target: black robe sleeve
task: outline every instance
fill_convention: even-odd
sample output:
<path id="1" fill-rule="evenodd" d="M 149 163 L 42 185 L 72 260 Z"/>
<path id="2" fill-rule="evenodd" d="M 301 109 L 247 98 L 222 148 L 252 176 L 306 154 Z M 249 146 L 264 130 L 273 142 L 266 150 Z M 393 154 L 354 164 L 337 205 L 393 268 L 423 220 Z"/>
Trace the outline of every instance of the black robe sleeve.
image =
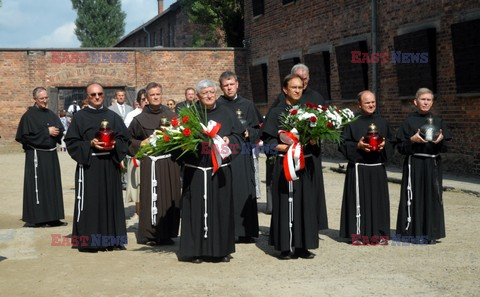
<path id="1" fill-rule="evenodd" d="M 63 135 L 64 129 L 60 119 L 52 112 L 48 110 L 41 110 L 35 107 L 31 107 L 22 117 L 19 123 L 15 139 L 18 142 L 22 143 L 23 148 L 26 149 L 29 145 L 38 148 L 53 148 L 57 143 L 61 143 L 61 139 Z M 56 137 L 52 137 L 49 133 L 48 127 L 55 126 L 61 131 Z"/>

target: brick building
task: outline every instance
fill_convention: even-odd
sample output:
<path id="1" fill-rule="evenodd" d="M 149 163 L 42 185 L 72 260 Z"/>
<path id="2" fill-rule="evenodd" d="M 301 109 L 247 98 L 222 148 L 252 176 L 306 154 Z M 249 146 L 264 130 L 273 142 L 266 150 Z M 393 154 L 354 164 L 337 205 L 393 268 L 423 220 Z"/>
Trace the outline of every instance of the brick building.
<path id="1" fill-rule="evenodd" d="M 193 87 L 200 79 L 211 79 L 216 81 L 222 71 L 229 69 L 236 71 L 243 82 L 247 82 L 246 51 L 242 49 L 223 48 L 219 49 L 150 49 L 146 50 L 132 49 L 84 49 L 60 49 L 56 50 L 46 49 L 0 49 L 0 84 L 2 88 L 2 95 L 0 99 L 0 128 L 0 151 L 20 150 L 21 146 L 13 140 L 21 116 L 29 106 L 33 106 L 32 91 L 37 86 L 47 87 L 49 95 L 49 108 L 55 112 L 66 107 L 74 100 L 82 100 L 86 98 L 85 87 L 88 83 L 95 81 L 104 85 L 106 92 L 105 106 L 109 105 L 116 89 L 123 89 L 127 91 L 127 100 L 132 103 L 138 89 L 145 87 L 148 82 L 155 81 L 163 85 L 164 99 L 184 100 L 184 90 L 188 87 Z M 242 83 L 242 89 L 249 90 L 248 83 Z"/>
<path id="2" fill-rule="evenodd" d="M 194 36 L 197 32 L 201 32 L 201 26 L 189 23 L 188 18 L 183 11 L 179 1 L 174 2 L 168 9 L 163 10 L 163 0 L 158 0 L 158 15 L 126 35 L 113 47 L 192 47 L 194 40 Z M 215 45 L 207 45 L 211 46 Z"/>
<path id="3" fill-rule="evenodd" d="M 413 108 L 412 98 L 419 87 L 430 87 L 436 96 L 433 111 L 445 119 L 453 133 L 454 139 L 450 145 L 450 152 L 445 156 L 447 169 L 461 173 L 480 174 L 480 93 L 480 60 L 477 55 L 480 44 L 480 5 L 478 1 L 413 1 L 359 0 L 327 1 L 305 0 L 245 0 L 244 4 L 245 12 L 245 31 L 252 95 L 255 102 L 265 110 L 280 91 L 281 79 L 296 62 L 303 62 L 311 68 L 311 85 L 329 99 L 329 103 L 357 110 L 355 96 L 359 91 L 369 88 L 377 93 L 377 107 L 395 129 Z M 369 58 L 373 58 L 372 53 L 386 53 L 384 63 L 369 63 L 362 53 L 368 54 Z M 351 52 L 360 55 L 360 63 L 352 63 L 358 61 Z M 335 148 L 330 146 L 330 153 L 334 154 Z M 398 155 L 395 162 L 401 161 Z"/>

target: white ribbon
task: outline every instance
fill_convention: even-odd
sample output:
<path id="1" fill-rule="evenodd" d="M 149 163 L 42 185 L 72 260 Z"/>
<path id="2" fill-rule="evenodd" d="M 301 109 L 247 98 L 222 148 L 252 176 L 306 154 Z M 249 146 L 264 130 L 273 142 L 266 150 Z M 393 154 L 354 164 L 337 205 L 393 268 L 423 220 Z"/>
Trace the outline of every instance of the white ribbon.
<path id="1" fill-rule="evenodd" d="M 157 160 L 165 159 L 171 157 L 171 154 L 165 154 L 167 155 L 153 156 L 148 156 L 151 160 L 151 222 L 153 226 L 156 226 L 157 224 L 156 220 L 158 211 L 157 207 L 157 187 L 158 183 L 156 177 L 156 170 L 155 165 Z"/>
<path id="2" fill-rule="evenodd" d="M 355 163 L 355 181 L 356 193 L 355 191 L 356 197 L 356 234 L 360 235 L 361 233 L 361 215 L 360 202 L 359 185 L 359 181 L 358 166 L 367 166 L 372 167 L 377 166 L 381 166 L 384 164 L 382 163 L 376 163 L 372 164 L 362 163 Z"/>
<path id="3" fill-rule="evenodd" d="M 37 170 L 38 166 L 38 159 L 37 150 L 41 151 L 50 152 L 55 151 L 56 149 L 56 147 L 48 149 L 44 149 L 36 148 L 32 146 L 30 146 L 34 151 L 34 177 L 36 201 L 37 206 L 39 204 L 38 178 Z"/>
<path id="4" fill-rule="evenodd" d="M 411 172 L 411 159 L 412 155 L 409 155 L 408 158 L 408 174 L 407 195 L 407 225 L 405 230 L 408 230 L 410 226 L 411 220 L 412 222 L 411 210 L 411 206 L 413 202 L 413 193 L 412 189 Z M 438 154 L 436 155 L 426 154 L 420 153 L 416 153 L 412 156 L 435 158 L 439 156 Z"/>
<path id="5" fill-rule="evenodd" d="M 207 200 L 208 196 L 207 189 L 207 171 L 213 169 L 213 167 L 204 167 L 196 166 L 191 164 L 185 163 L 185 166 L 201 170 L 203 171 L 204 183 L 203 189 L 204 209 L 204 238 L 208 238 L 208 223 L 207 225 L 208 212 L 207 205 L 208 207 Z M 223 164 L 219 167 L 225 167 L 231 164 L 229 163 L 225 164 Z"/>
<path id="6" fill-rule="evenodd" d="M 211 138 L 214 144 L 212 148 L 213 152 L 212 157 L 216 158 L 212 162 L 214 166 L 213 175 L 217 169 L 222 165 L 222 159 L 223 159 L 231 155 L 231 151 L 229 147 L 225 142 L 222 137 L 217 134 L 221 126 L 222 125 L 212 120 L 208 120 L 207 127 L 201 123 L 202 128 L 207 135 Z"/>
<path id="7" fill-rule="evenodd" d="M 79 222 L 81 211 L 83 211 L 84 205 L 84 198 L 85 200 L 84 193 L 85 182 L 84 177 L 84 171 L 83 164 L 78 164 L 78 169 L 79 167 L 78 174 L 78 185 L 77 196 L 78 202 L 77 206 L 78 210 L 77 215 L 77 222 Z M 99 152 L 97 153 L 91 153 L 92 156 L 103 156 L 108 155 L 111 153 L 109 152 Z"/>

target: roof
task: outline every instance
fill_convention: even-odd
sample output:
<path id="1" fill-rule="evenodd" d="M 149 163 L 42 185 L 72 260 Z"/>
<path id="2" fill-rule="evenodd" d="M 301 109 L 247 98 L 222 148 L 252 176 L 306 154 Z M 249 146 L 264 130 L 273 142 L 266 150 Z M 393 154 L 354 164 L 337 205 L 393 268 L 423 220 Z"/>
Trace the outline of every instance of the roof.
<path id="1" fill-rule="evenodd" d="M 178 1 L 176 1 L 173 3 L 165 10 L 164 11 L 145 23 L 144 23 L 135 29 L 130 32 L 119 40 L 118 42 L 113 45 L 113 47 L 115 47 L 122 42 L 135 34 L 140 31 L 143 31 L 143 29 L 169 13 L 179 9 L 181 7 Z"/>

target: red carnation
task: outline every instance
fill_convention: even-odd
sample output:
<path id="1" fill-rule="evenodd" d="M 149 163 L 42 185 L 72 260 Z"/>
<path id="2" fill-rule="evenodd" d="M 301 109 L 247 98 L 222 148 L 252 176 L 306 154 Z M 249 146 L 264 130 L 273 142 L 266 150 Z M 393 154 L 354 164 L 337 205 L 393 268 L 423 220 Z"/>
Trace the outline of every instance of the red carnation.
<path id="1" fill-rule="evenodd" d="M 332 128 L 333 126 L 334 125 L 330 122 L 327 123 L 327 128 Z"/>
<path id="2" fill-rule="evenodd" d="M 318 120 L 317 119 L 315 116 L 311 116 L 310 119 L 311 122 L 314 123 Z"/>
<path id="3" fill-rule="evenodd" d="M 191 134 L 191 130 L 189 128 L 185 128 L 183 131 L 183 135 L 187 137 L 189 137 Z"/>
<path id="4" fill-rule="evenodd" d="M 168 142 L 170 139 L 171 138 L 167 135 L 165 135 L 163 139 L 165 141 L 163 142 Z"/>
<path id="5" fill-rule="evenodd" d="M 337 111 L 335 112 L 340 113 L 340 110 L 338 109 L 335 110 Z"/>
<path id="6" fill-rule="evenodd" d="M 327 107 L 326 106 L 322 106 L 322 110 L 325 111 L 327 110 Z"/>
<path id="7" fill-rule="evenodd" d="M 318 109 L 319 105 L 317 104 L 312 104 L 312 108 L 317 109 Z"/>
<path id="8" fill-rule="evenodd" d="M 297 109 L 294 109 L 290 110 L 290 112 L 291 115 L 295 115 L 299 112 L 298 111 Z"/>
<path id="9" fill-rule="evenodd" d="M 184 124 L 188 122 L 189 118 L 188 116 L 183 116 L 182 119 L 182 124 Z"/>
<path id="10" fill-rule="evenodd" d="M 308 108 L 312 108 L 313 106 L 313 104 L 311 103 L 306 103 L 306 107 Z"/>
<path id="11" fill-rule="evenodd" d="M 173 117 L 171 121 L 171 125 L 174 127 L 177 127 L 179 124 L 178 119 L 177 117 Z"/>

